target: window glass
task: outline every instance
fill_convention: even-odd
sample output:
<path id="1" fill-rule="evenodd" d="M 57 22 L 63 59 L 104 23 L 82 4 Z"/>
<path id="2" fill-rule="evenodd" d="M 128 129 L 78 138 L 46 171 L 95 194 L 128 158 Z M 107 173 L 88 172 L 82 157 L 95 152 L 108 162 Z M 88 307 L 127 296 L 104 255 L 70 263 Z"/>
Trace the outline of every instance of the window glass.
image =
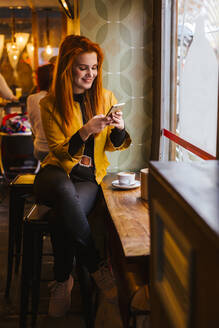
<path id="1" fill-rule="evenodd" d="M 175 1 L 167 0 L 163 0 L 165 6 L 163 6 L 163 49 L 162 53 L 166 54 L 170 49 L 169 64 L 168 70 L 166 64 L 162 75 L 163 86 L 162 90 L 163 94 L 163 99 L 168 99 L 168 106 L 166 101 L 163 101 L 162 106 L 163 117 L 169 120 L 163 119 L 163 127 L 170 130 L 185 140 L 206 152 L 214 156 L 216 155 L 218 120 L 218 89 L 219 47 L 219 0 L 181 0 Z M 162 153 L 162 158 L 167 158 L 175 160 L 197 160 L 196 156 L 173 143 L 167 141 L 163 138 Z M 168 18 L 170 29 L 165 28 Z M 169 89 L 165 86 L 169 84 Z"/>
<path id="2" fill-rule="evenodd" d="M 217 126 L 218 98 L 218 71 L 219 49 L 219 0 L 180 0 L 178 4 L 178 73 L 177 112 L 179 120 L 177 128 L 180 136 L 191 143 L 211 154 L 216 156 Z M 186 151 L 181 158 L 192 158 Z"/>

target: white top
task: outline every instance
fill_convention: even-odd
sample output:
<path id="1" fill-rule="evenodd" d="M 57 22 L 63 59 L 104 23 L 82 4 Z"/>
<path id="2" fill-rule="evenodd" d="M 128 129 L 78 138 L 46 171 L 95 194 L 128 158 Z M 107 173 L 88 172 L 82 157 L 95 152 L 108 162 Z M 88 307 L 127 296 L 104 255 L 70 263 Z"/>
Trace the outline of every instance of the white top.
<path id="1" fill-rule="evenodd" d="M 39 92 L 28 96 L 27 101 L 27 112 L 28 116 L 32 129 L 33 133 L 35 137 L 34 142 L 34 146 L 35 150 L 43 152 L 48 152 L 49 150 L 46 137 L 43 128 L 41 118 L 40 107 L 39 103 L 41 99 L 45 97 L 47 95 L 47 91 L 41 91 Z"/>
<path id="2" fill-rule="evenodd" d="M 12 91 L 9 87 L 5 79 L 1 73 L 0 75 L 0 96 L 5 99 L 10 100 L 14 97 L 14 95 Z"/>

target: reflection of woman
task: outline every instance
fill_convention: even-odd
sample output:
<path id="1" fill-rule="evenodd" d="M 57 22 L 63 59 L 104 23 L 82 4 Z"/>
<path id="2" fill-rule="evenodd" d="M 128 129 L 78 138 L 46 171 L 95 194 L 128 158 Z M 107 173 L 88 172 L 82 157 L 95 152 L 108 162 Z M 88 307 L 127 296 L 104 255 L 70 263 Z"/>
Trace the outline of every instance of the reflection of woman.
<path id="1" fill-rule="evenodd" d="M 34 136 L 34 156 L 39 160 L 43 160 L 46 155 L 48 154 L 49 150 L 47 140 L 43 128 L 41 120 L 40 108 L 39 104 L 40 100 L 46 96 L 48 92 L 52 80 L 53 66 L 52 64 L 49 64 L 38 67 L 37 74 L 37 78 L 38 90 L 40 91 L 27 97 L 27 111 L 29 120 L 31 124 L 32 129 Z"/>
<path id="2" fill-rule="evenodd" d="M 34 186 L 36 195 L 41 202 L 50 206 L 55 210 L 56 218 L 51 221 L 51 237 L 54 253 L 54 268 L 55 280 L 50 299 L 49 314 L 53 316 L 61 316 L 70 308 L 71 292 L 73 284 L 73 279 L 71 275 L 73 260 L 75 254 L 81 263 L 85 265 L 99 287 L 108 299 L 112 300 L 116 297 L 117 291 L 111 271 L 107 265 L 102 265 L 91 235 L 90 227 L 87 220 L 87 216 L 93 207 L 97 197 L 100 183 L 105 175 L 108 164 L 105 151 L 123 150 L 129 146 L 131 141 L 128 134 L 125 130 L 121 112 L 117 112 L 110 117 L 104 116 L 116 101 L 112 92 L 102 88 L 102 69 L 103 55 L 99 45 L 92 42 L 86 37 L 70 35 L 61 44 L 54 77 L 52 91 L 48 96 L 40 101 L 42 120 L 50 151 L 49 155 L 43 160 L 42 167 L 36 177 Z"/>
<path id="3" fill-rule="evenodd" d="M 14 95 L 12 91 L 9 87 L 5 79 L 1 73 L 0 76 L 0 96 L 5 99 L 8 100 L 15 101 L 19 100 Z"/>

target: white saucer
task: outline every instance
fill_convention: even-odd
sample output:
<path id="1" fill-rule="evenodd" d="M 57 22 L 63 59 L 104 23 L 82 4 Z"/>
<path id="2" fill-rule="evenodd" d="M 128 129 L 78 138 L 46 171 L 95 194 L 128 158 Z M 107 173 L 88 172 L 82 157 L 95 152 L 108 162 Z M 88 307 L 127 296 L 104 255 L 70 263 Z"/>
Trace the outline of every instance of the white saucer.
<path id="1" fill-rule="evenodd" d="M 140 181 L 136 180 L 135 179 L 135 183 L 130 185 L 123 185 L 119 184 L 119 181 L 118 180 L 114 180 L 113 182 L 112 180 L 112 186 L 116 188 L 123 189 L 132 189 L 136 188 L 140 186 Z"/>

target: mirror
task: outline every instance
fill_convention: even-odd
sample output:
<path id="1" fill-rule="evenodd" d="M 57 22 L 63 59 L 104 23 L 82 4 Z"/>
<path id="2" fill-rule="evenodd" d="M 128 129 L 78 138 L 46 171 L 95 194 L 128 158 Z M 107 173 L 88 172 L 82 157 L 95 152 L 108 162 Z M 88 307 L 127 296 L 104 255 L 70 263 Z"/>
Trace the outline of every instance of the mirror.
<path id="1" fill-rule="evenodd" d="M 57 56 L 60 42 L 64 34 L 63 14 L 62 14 L 60 5 L 57 0 L 55 7 L 37 7 L 33 13 L 29 7 L 12 7 L 14 8 L 4 7 L 0 7 L 0 51 L 1 55 L 0 60 L 0 71 L 9 86 L 15 94 L 16 88 L 22 88 L 22 96 L 26 96 L 33 92 L 36 88 L 35 71 L 38 66 L 48 63 L 52 57 Z M 9 48 L 8 44 L 14 44 L 16 45 L 19 51 L 16 54 L 7 52 Z M 20 41 L 22 36 L 28 36 L 25 45 L 21 46 Z M 15 56 L 17 56 L 17 61 L 13 62 Z M 59 27 L 63 25 L 63 29 Z M 34 52 L 36 48 L 38 52 Z"/>

